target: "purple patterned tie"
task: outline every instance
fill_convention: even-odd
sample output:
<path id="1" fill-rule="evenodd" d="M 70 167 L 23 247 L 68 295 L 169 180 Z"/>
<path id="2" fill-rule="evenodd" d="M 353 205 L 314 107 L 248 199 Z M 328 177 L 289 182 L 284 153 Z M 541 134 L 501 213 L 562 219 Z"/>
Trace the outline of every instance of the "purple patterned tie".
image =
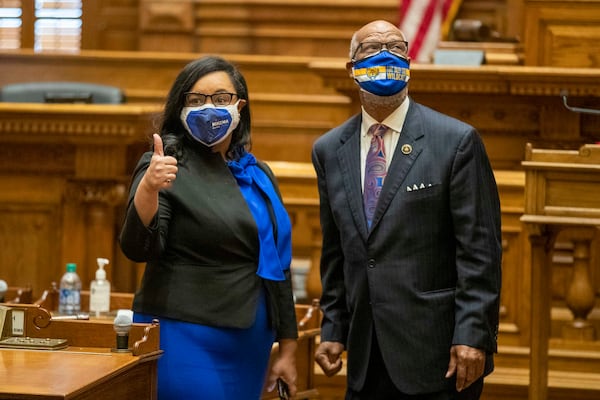
<path id="1" fill-rule="evenodd" d="M 367 154 L 364 183 L 364 206 L 368 227 L 370 228 L 373 216 L 386 174 L 386 166 L 385 149 L 383 136 L 389 128 L 382 124 L 373 124 L 368 131 L 368 135 L 372 135 L 371 143 Z"/>

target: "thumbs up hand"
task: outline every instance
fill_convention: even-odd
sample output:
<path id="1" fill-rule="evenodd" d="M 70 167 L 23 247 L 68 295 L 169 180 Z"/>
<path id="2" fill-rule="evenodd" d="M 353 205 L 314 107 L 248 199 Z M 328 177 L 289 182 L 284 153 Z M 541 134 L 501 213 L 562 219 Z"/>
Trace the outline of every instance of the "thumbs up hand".
<path id="1" fill-rule="evenodd" d="M 157 134 L 153 134 L 154 147 L 154 151 L 148 168 L 143 179 L 148 186 L 154 190 L 158 191 L 163 188 L 167 188 L 171 187 L 174 180 L 175 180 L 178 169 L 177 164 L 177 160 L 171 156 L 165 156 L 164 154 L 162 138 Z"/>

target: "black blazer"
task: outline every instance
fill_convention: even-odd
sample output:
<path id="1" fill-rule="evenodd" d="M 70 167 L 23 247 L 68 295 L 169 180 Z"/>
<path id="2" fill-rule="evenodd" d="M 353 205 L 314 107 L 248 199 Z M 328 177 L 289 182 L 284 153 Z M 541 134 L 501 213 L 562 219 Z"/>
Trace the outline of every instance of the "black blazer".
<path id="1" fill-rule="evenodd" d="M 147 263 L 139 291 L 135 294 L 133 307 L 135 311 L 191 322 L 222 327 L 247 328 L 253 323 L 260 289 L 264 284 L 269 300 L 269 315 L 279 338 L 297 338 L 297 331 L 290 272 L 286 271 L 287 280 L 280 282 L 263 280 L 256 275 L 259 250 L 258 231 L 253 217 L 235 179 L 219 155 L 200 145 L 195 145 L 187 149 L 185 161 L 179 161 L 177 177 L 171 189 L 160 191 L 158 214 L 148 228 L 144 227 L 133 204 L 133 198 L 138 185 L 149 164 L 152 155 L 149 151 L 142 156 L 133 174 L 127 211 L 120 238 L 121 247 L 125 255 L 134 261 Z M 265 167 L 274 183 L 273 174 Z"/>
<path id="2" fill-rule="evenodd" d="M 360 114 L 322 136 L 315 142 L 312 157 L 318 180 L 323 238 L 321 273 L 323 291 L 321 303 L 324 314 L 321 336 L 322 340 L 343 342 L 348 352 L 348 386 L 359 391 L 366 377 L 372 333 L 376 332 L 384 361 L 394 383 L 405 393 L 421 393 L 442 390 L 452 383 L 444 377 L 448 364 L 451 344 L 464 344 L 488 351 L 486 374 L 494 368 L 491 353 L 496 351 L 501 275 L 501 242 L 499 198 L 493 174 L 481 139 L 473 127 L 411 101 L 405 122 L 376 208 L 371 230 L 367 229 L 362 203 L 360 153 Z"/>

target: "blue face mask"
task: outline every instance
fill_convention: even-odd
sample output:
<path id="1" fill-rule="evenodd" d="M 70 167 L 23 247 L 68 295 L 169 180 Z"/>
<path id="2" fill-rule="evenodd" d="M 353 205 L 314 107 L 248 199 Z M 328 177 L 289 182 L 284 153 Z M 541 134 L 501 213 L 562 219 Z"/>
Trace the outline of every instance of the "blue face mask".
<path id="1" fill-rule="evenodd" d="M 374 55 L 358 61 L 353 61 L 352 73 L 355 80 L 363 90 L 379 96 L 390 96 L 398 93 L 406 87 L 410 77 L 409 61 L 405 57 L 391 53 L 385 50 Z"/>
<path id="2" fill-rule="evenodd" d="M 181 112 L 180 118 L 183 125 L 193 139 L 209 147 L 211 147 L 221 142 L 227 138 L 239 124 L 240 116 L 238 109 L 239 101 L 234 104 L 222 107 L 216 107 L 212 104 L 208 103 L 198 107 L 184 107 Z"/>

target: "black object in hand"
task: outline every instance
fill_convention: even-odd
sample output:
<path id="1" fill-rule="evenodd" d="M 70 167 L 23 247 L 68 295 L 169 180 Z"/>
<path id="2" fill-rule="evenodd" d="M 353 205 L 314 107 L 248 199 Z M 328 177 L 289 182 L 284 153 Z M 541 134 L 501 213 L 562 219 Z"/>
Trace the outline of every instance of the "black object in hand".
<path id="1" fill-rule="evenodd" d="M 285 382 L 280 378 L 278 378 L 277 381 L 277 387 L 279 398 L 280 399 L 289 400 L 289 389 L 287 383 Z"/>

